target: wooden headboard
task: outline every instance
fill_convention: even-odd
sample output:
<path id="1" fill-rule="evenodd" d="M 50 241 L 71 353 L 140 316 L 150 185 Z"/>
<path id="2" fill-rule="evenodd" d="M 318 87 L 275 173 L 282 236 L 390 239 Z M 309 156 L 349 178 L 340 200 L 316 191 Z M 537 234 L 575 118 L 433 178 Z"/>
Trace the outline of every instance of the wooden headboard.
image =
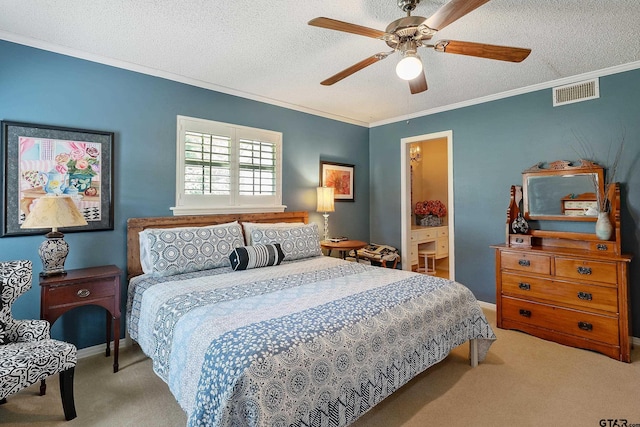
<path id="1" fill-rule="evenodd" d="M 127 222 L 127 279 L 143 273 L 140 260 L 139 233 L 145 229 L 152 228 L 194 227 L 212 225 L 236 221 L 241 222 L 271 223 L 282 222 L 299 222 L 308 223 L 308 212 L 304 211 L 289 212 L 238 214 L 225 214 L 205 215 L 137 218 L 130 218 Z"/>

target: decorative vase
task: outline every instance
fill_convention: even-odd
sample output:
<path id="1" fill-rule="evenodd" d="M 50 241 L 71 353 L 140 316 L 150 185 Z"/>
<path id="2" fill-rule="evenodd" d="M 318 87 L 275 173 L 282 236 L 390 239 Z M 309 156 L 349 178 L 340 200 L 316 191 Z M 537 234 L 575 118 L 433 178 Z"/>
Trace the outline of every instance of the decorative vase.
<path id="1" fill-rule="evenodd" d="M 75 187 L 79 192 L 83 192 L 88 189 L 91 185 L 92 175 L 88 174 L 73 174 L 69 174 L 69 187 Z"/>
<path id="2" fill-rule="evenodd" d="M 527 234 L 528 230 L 529 230 L 529 226 L 527 222 L 524 218 L 520 212 L 517 216 L 512 223 L 512 229 L 513 233 L 518 234 Z"/>
<path id="3" fill-rule="evenodd" d="M 599 240 L 609 240 L 611 236 L 613 229 L 612 225 L 610 221 L 609 216 L 607 212 L 599 212 L 595 227 L 595 233 Z"/>
<path id="4" fill-rule="evenodd" d="M 415 217 L 415 224 L 418 226 L 424 225 L 422 223 L 422 221 L 425 217 L 424 215 L 420 215 L 416 214 Z"/>
<path id="5" fill-rule="evenodd" d="M 439 217 L 435 215 L 428 215 L 421 220 L 421 225 L 426 226 L 432 226 L 430 227 L 436 226 L 440 226 L 442 223 L 442 218 Z"/>

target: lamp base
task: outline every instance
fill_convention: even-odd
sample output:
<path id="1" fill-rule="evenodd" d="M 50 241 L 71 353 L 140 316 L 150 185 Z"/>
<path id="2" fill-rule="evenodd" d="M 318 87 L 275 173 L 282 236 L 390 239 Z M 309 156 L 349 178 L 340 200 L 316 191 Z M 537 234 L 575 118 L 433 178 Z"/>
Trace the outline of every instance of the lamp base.
<path id="1" fill-rule="evenodd" d="M 329 215 L 326 211 L 324 214 L 323 212 L 324 222 L 324 239 L 325 241 L 329 239 L 329 238 L 328 219 Z"/>
<path id="2" fill-rule="evenodd" d="M 39 274 L 43 276 L 62 275 L 67 273 L 64 269 L 64 264 L 69 251 L 69 245 L 64 241 L 62 233 L 57 232 L 55 233 L 47 233 L 47 238 L 40 246 L 38 252 L 43 265 L 43 271 Z"/>

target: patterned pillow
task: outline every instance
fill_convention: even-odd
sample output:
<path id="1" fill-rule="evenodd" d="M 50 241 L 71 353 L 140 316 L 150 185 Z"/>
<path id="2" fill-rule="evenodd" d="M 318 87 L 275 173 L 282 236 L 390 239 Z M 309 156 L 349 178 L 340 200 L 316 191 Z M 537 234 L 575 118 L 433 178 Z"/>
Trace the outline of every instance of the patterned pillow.
<path id="1" fill-rule="evenodd" d="M 250 239 L 252 246 L 259 243 L 264 244 L 279 243 L 287 260 L 293 260 L 322 255 L 317 224 L 289 224 L 288 226 L 276 225 L 269 228 L 269 224 L 261 224 L 257 227 L 250 227 Z"/>
<path id="2" fill-rule="evenodd" d="M 276 243 L 267 245 L 259 244 L 252 246 L 247 246 L 236 248 L 229 256 L 232 269 L 235 271 L 270 266 L 279 265 L 285 257 L 280 244 Z"/>
<path id="3" fill-rule="evenodd" d="M 229 266 L 229 255 L 234 249 L 243 245 L 243 238 L 242 229 L 238 222 L 203 227 L 191 227 L 164 229 L 147 229 L 140 233 L 141 263 L 144 272 L 153 274 L 157 276 L 165 276 Z"/>
<path id="4" fill-rule="evenodd" d="M 242 224 L 244 231 L 246 243 L 248 245 L 252 245 L 254 242 L 251 241 L 251 231 L 257 228 L 262 228 L 260 229 L 269 228 L 267 229 L 276 228 L 289 228 L 301 226 L 305 226 L 306 224 L 302 222 L 290 222 L 268 223 L 261 223 L 243 222 Z"/>

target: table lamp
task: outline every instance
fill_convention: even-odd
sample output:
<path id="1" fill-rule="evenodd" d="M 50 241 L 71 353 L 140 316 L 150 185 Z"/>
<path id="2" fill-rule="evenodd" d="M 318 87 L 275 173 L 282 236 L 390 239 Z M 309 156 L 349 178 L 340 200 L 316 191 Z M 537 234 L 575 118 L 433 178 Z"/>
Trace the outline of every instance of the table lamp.
<path id="1" fill-rule="evenodd" d="M 334 187 L 317 187 L 317 212 L 323 212 L 324 222 L 324 240 L 328 240 L 329 236 L 328 227 L 328 219 L 329 215 L 328 212 L 334 212 Z"/>
<path id="2" fill-rule="evenodd" d="M 70 196 L 62 195 L 48 195 L 38 198 L 20 228 L 29 229 L 49 228 L 53 230 L 45 235 L 46 239 L 39 247 L 39 253 L 43 266 L 43 270 L 39 275 L 46 276 L 65 274 L 64 263 L 69 251 L 69 245 L 63 240 L 64 234 L 58 231 L 58 227 L 70 227 L 87 225 L 86 221 Z"/>

